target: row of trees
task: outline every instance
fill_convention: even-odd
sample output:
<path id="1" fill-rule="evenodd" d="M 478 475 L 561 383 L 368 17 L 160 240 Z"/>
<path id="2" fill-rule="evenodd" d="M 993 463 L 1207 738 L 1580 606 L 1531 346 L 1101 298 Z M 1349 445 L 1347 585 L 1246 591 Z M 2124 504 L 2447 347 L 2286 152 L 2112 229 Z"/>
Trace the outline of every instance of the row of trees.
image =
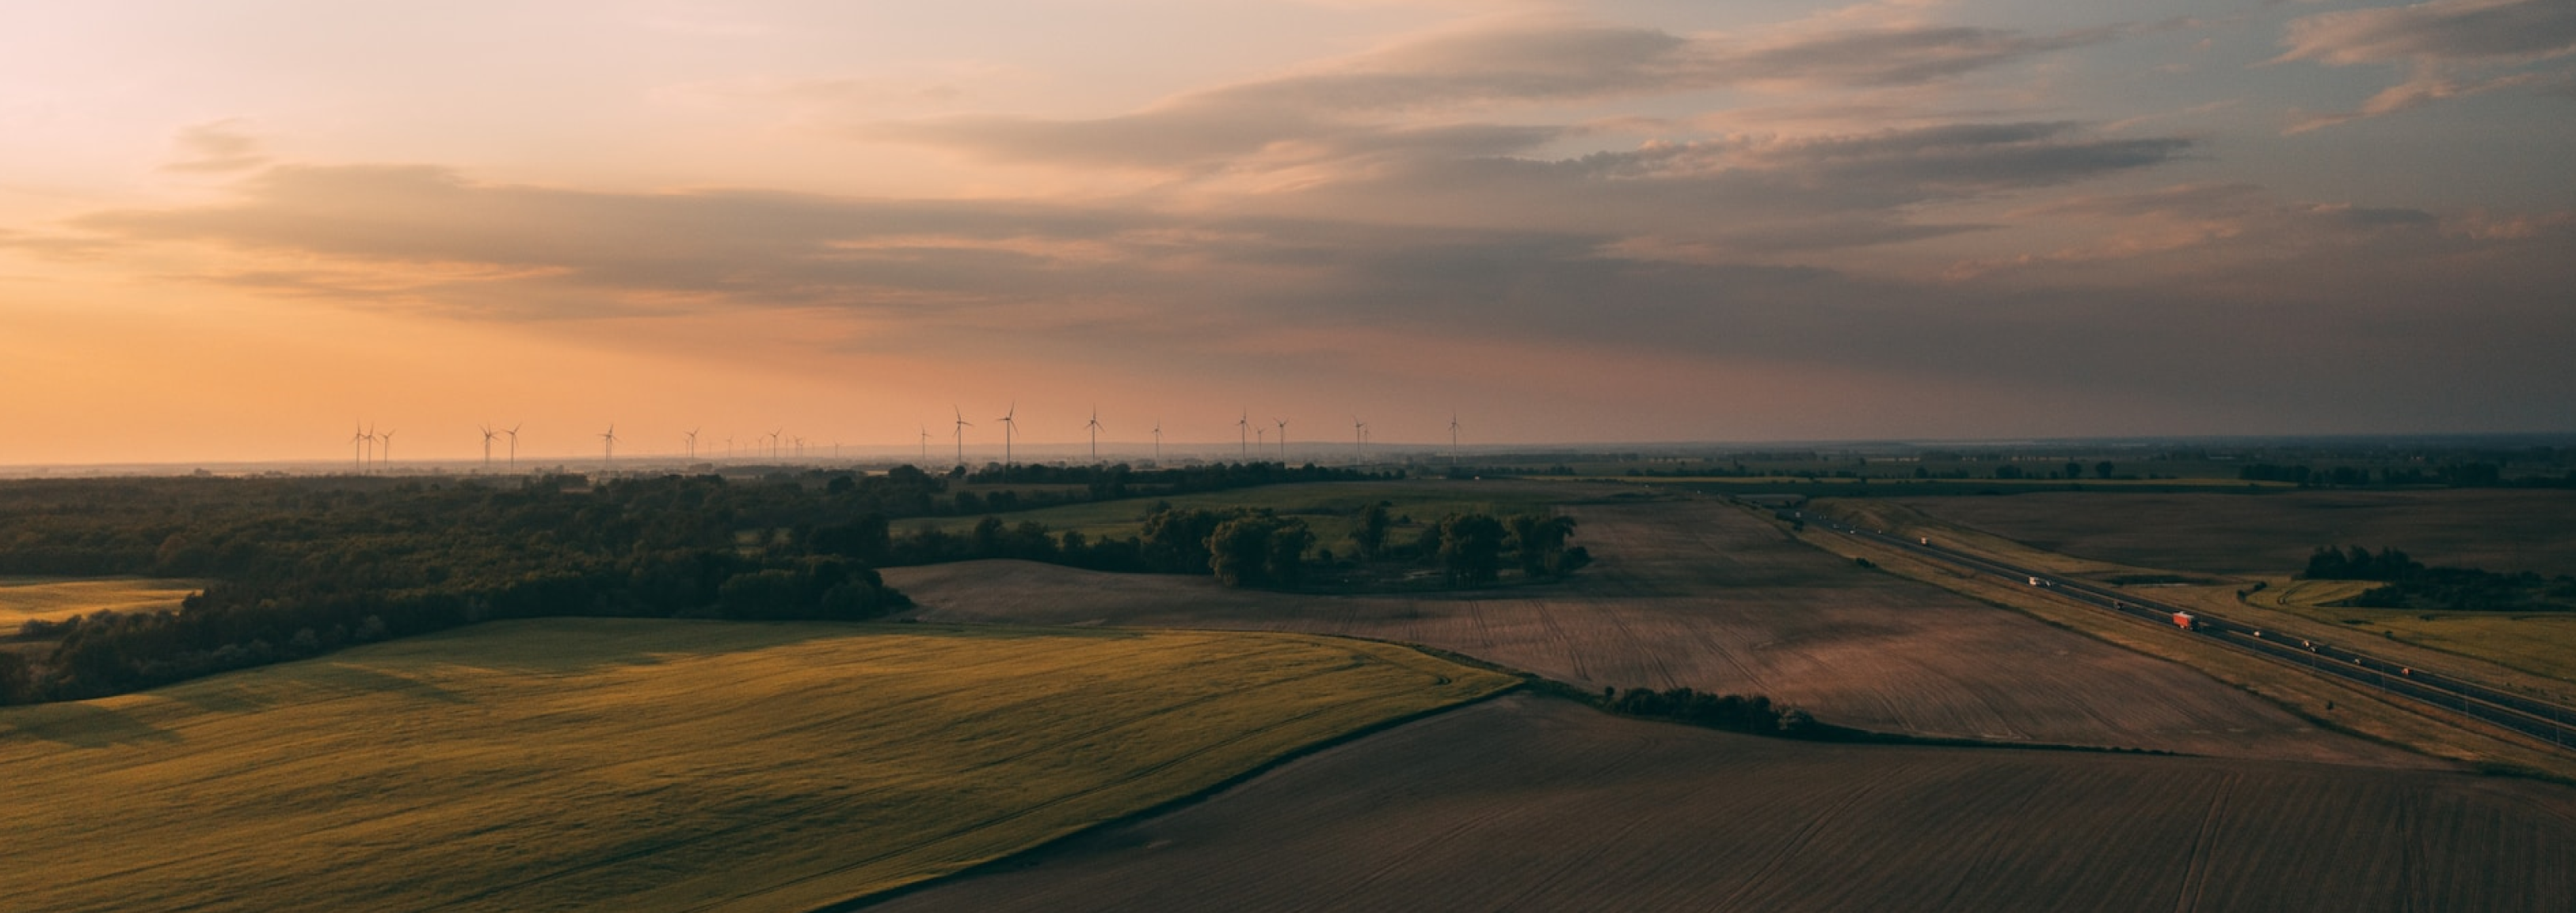
<path id="1" fill-rule="evenodd" d="M 2432 467 L 2382 467 L 2375 470 L 2356 466 L 2313 467 L 2303 464 L 2282 465 L 2266 463 L 2250 464 L 2239 469 L 2240 480 L 2293 483 L 2305 487 L 2407 487 L 2440 486 L 2453 487 L 2576 488 L 2576 470 L 2561 476 L 2522 476 L 2506 479 L 2501 464 L 2482 462 L 2444 464 Z"/>
<path id="2" fill-rule="evenodd" d="M 2315 550 L 2301 576 L 2311 579 L 2376 581 L 2385 583 L 2343 603 L 2354 607 L 2499 612 L 2576 611 L 2576 578 L 2564 574 L 2550 579 L 2534 572 L 2502 573 L 2472 568 L 2428 566 L 2395 549 L 2385 548 L 2374 554 L 2356 545 L 2340 549 L 2325 546 Z"/>
<path id="3" fill-rule="evenodd" d="M 1012 524 L 988 515 L 963 535 L 925 526 L 906 535 L 888 537 L 883 518 L 869 518 L 857 526 L 815 529 L 813 548 L 888 567 L 982 559 L 1019 559 L 1116 572 L 1211 574 L 1227 586 L 1295 589 L 1324 569 L 1380 563 L 1436 564 L 1451 585 L 1478 586 L 1496 583 L 1508 565 L 1530 578 L 1565 576 L 1590 563 L 1589 551 L 1569 544 L 1577 523 L 1570 517 L 1532 513 L 1500 517 L 1479 513 L 1450 515 L 1399 541 L 1393 534 L 1400 526 L 1382 501 L 1363 508 L 1345 552 L 1317 548 L 1319 538 L 1304 519 L 1264 509 L 1177 507 L 1158 503 L 1145 515 L 1135 536 L 1094 538 L 1079 531 L 1057 531 L 1033 520 Z"/>
<path id="4" fill-rule="evenodd" d="M 1813 739 L 1830 737 L 1836 731 L 1799 709 L 1776 704 L 1767 696 L 1702 693 L 1686 687 L 1663 692 L 1644 688 L 1621 689 L 1605 687 L 1601 707 L 1612 712 L 1630 716 L 1673 721 L 1736 732 Z"/>

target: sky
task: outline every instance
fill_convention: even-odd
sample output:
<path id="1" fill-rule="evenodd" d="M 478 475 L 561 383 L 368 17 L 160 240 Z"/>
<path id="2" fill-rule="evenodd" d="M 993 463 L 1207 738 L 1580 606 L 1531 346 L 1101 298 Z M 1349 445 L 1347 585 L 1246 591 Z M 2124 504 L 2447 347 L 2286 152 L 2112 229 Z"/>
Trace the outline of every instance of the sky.
<path id="1" fill-rule="evenodd" d="M 523 427 L 522 455 L 594 453 L 613 424 L 626 452 L 677 452 L 694 427 L 703 452 L 780 429 L 817 446 L 934 446 L 997 453 L 1005 411 L 1030 442 L 1081 442 L 1095 413 L 1109 442 L 1233 441 L 1245 415 L 1304 440 L 1445 441 L 1453 416 L 1471 444 L 2576 431 L 2576 5 L 2564 1 L 1927 0 L 1851 3 L 1023 0 L 1019 2 L 0 2 L 0 464 L 333 459 L 362 425 L 396 432 L 397 459 L 479 458 L 485 425 Z"/>

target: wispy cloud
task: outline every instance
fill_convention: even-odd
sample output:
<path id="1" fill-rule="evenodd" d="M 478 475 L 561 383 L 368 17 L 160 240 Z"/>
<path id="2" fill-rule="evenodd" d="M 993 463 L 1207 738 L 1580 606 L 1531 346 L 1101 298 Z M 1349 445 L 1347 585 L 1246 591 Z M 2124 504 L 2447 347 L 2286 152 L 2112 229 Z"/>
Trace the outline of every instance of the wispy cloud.
<path id="1" fill-rule="evenodd" d="M 2408 69 L 2408 78 L 2368 98 L 2357 110 L 2302 114 L 2287 128 L 2292 134 L 2418 108 L 2434 102 L 2510 88 L 2564 82 L 2572 75 L 2565 69 L 2544 72 L 2525 69 L 2531 65 L 2576 54 L 2576 6 L 2557 0 L 2435 0 L 2416 5 L 2325 13 L 2293 19 L 2288 25 L 2284 40 L 2287 50 L 2274 61 L 2310 61 L 2334 65 L 2398 65 Z"/>

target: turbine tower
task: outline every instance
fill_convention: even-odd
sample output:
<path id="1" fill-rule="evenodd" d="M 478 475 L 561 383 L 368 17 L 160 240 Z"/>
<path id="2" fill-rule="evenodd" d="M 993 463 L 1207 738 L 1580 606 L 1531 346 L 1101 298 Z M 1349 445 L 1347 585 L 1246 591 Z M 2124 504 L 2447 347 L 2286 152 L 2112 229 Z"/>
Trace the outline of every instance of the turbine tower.
<path id="1" fill-rule="evenodd" d="M 363 474 L 365 467 L 362 445 L 368 439 L 363 424 L 355 424 L 353 428 L 353 435 L 350 441 L 353 447 L 353 471 Z"/>
<path id="2" fill-rule="evenodd" d="M 515 470 L 515 450 L 521 425 L 514 425 L 504 432 L 509 438 L 509 468 L 514 474 Z"/>
<path id="3" fill-rule="evenodd" d="M 390 462 L 391 442 L 395 432 L 391 430 L 381 432 L 379 436 L 383 446 L 379 459 L 380 468 Z"/>
<path id="4" fill-rule="evenodd" d="M 613 466 L 613 446 L 617 439 L 612 423 L 602 435 L 604 446 L 604 454 L 603 471 L 605 472 Z"/>
<path id="5" fill-rule="evenodd" d="M 956 466 L 961 469 L 964 467 L 962 452 L 963 430 L 972 424 L 962 418 L 962 411 L 952 405 L 952 410 L 955 415 L 954 428 L 953 432 L 957 443 L 957 455 Z"/>
<path id="6" fill-rule="evenodd" d="M 1239 461 L 1248 462 L 1248 410 L 1238 419 L 1239 441 Z"/>
<path id="7" fill-rule="evenodd" d="M 686 440 L 687 458 L 690 462 L 696 462 L 696 445 L 700 429 L 694 428 L 684 434 Z"/>
<path id="8" fill-rule="evenodd" d="M 1160 465 L 1160 447 L 1162 440 L 1162 430 L 1160 427 L 1159 419 L 1157 419 L 1153 429 L 1154 448 L 1155 460 L 1156 464 Z"/>
<path id="9" fill-rule="evenodd" d="M 483 470 L 488 474 L 493 440 L 500 434 L 487 424 L 478 426 L 482 434 L 483 454 Z"/>
<path id="10" fill-rule="evenodd" d="M 775 429 L 768 436 L 771 440 L 771 458 L 774 462 L 779 458 L 781 451 L 783 428 Z"/>
<path id="11" fill-rule="evenodd" d="M 1096 406 L 1086 427 L 1090 437 L 1090 453 L 1091 459 L 1094 463 L 1098 463 L 1097 442 L 1097 435 L 1104 428 L 1098 420 Z"/>
<path id="12" fill-rule="evenodd" d="M 1454 412 L 1449 427 L 1452 438 L 1452 458 L 1453 468 L 1457 466 L 1459 457 L 1459 449 L 1458 440 L 1460 424 Z"/>
<path id="13" fill-rule="evenodd" d="M 1354 419 L 1355 463 L 1364 463 L 1364 457 L 1365 423 L 1355 416 Z"/>
<path id="14" fill-rule="evenodd" d="M 920 429 L 921 464 L 926 468 L 927 462 L 927 444 L 931 437 L 924 424 Z"/>
<path id="15" fill-rule="evenodd" d="M 1287 439 L 1285 430 L 1288 425 L 1286 420 L 1273 418 L 1279 432 L 1278 445 L 1282 466 L 1286 465 L 1286 458 L 1285 451 Z"/>
<path id="16" fill-rule="evenodd" d="M 1005 455 L 1004 468 L 1008 469 L 1012 465 L 1011 444 L 1016 431 L 1015 419 L 1016 405 L 1014 401 L 1004 417 L 997 419 L 1005 426 Z"/>
<path id="17" fill-rule="evenodd" d="M 362 473 L 372 472 L 375 461 L 375 446 L 378 436 L 370 424 L 363 433 L 364 449 L 364 458 L 362 464 Z"/>

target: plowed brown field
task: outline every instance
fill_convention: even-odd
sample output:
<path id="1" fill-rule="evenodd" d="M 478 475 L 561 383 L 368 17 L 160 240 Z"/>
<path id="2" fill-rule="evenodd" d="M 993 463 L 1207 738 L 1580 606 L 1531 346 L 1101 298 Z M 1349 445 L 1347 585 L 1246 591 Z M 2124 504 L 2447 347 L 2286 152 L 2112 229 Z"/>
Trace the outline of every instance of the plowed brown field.
<path id="1" fill-rule="evenodd" d="M 2225 573 L 2285 574 L 2302 568 L 2312 548 L 2322 545 L 2358 545 L 2373 549 L 2395 547 L 2426 563 L 2556 575 L 2576 572 L 2576 491 L 2455 490 L 2451 491 L 2308 491 L 2272 494 L 2116 494 L 2089 492 L 2046 492 L 1994 497 L 1903 498 L 1899 502 L 1930 514 L 2046 550 L 2136 566 Z"/>
<path id="2" fill-rule="evenodd" d="M 1174 813 L 1080 837 L 1000 870 L 898 897 L 871 909 L 894 911 L 1228 910 L 1889 910 L 2306 911 L 2406 910 L 2565 911 L 2576 889 L 2576 790 L 2451 773 L 2244 760 L 1792 743 L 1609 717 L 1567 702 L 1515 695 L 1401 727 L 1305 758 Z"/>
<path id="3" fill-rule="evenodd" d="M 1927 735 L 2155 749 L 2211 755 L 2423 767 L 2433 761 L 2313 727 L 2265 702 L 2186 668 L 2124 650 L 1930 587 L 1866 569 L 1792 540 L 1740 510 L 1701 500 L 1579 507 L 1578 539 L 1602 559 L 1570 583 L 1492 590 L 1475 598 L 1321 597 L 1223 590 L 1205 579 L 1100 574 L 1015 562 L 982 562 L 887 571 L 887 579 L 920 602 L 927 620 L 1271 629 L 1349 634 L 1431 645 L 1590 687 L 1610 685 L 1765 693 L 1841 724 Z"/>

